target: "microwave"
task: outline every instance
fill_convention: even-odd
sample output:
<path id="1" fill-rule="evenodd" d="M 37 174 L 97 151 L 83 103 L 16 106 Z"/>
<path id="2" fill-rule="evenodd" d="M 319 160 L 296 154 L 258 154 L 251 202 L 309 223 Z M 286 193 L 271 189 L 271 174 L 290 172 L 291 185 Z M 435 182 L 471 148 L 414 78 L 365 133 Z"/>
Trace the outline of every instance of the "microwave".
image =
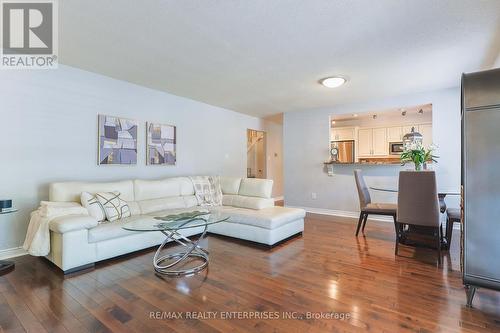
<path id="1" fill-rule="evenodd" d="M 390 142 L 389 145 L 389 153 L 392 155 L 397 155 L 401 154 L 404 150 L 404 147 L 403 142 Z"/>

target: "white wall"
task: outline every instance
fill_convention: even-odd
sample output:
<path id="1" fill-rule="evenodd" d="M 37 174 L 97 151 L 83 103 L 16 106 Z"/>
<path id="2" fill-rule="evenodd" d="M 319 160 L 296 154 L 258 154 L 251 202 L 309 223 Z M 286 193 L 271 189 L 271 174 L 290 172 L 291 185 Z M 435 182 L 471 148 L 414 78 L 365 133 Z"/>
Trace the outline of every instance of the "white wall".
<path id="1" fill-rule="evenodd" d="M 379 109 L 394 108 L 429 103 L 433 103 L 433 142 L 439 145 L 439 163 L 434 166 L 437 176 L 439 190 L 458 190 L 460 186 L 460 90 L 455 88 L 402 96 L 357 104 L 346 105 L 325 109 L 286 113 L 284 117 L 284 189 L 286 205 L 350 212 L 359 212 L 359 203 L 352 170 L 359 168 L 363 170 L 369 186 L 377 185 L 397 187 L 398 170 L 409 168 L 411 166 L 378 165 L 334 166 L 335 176 L 329 177 L 324 171 L 323 162 L 329 158 L 328 146 L 329 134 L 329 116 L 334 114 L 361 113 Z M 396 201 L 396 195 L 372 191 L 372 200 L 377 201 Z M 447 198 L 447 202 L 452 206 L 457 206 L 457 198 Z M 311 193 L 317 193 L 317 199 L 312 199 Z"/>
<path id="2" fill-rule="evenodd" d="M 157 178 L 176 175 L 217 174 L 246 177 L 246 128 L 262 129 L 259 119 L 209 105 L 65 66 L 60 66 L 58 70 L 38 71 L 0 71 L 0 143 L 1 147 L 0 174 L 0 198 L 11 198 L 20 210 L 17 214 L 0 215 L 0 250 L 18 247 L 22 244 L 31 211 L 36 208 L 40 200 L 48 200 L 48 183 L 55 181 L 80 180 L 112 180 L 134 178 Z M 138 164 L 134 166 L 97 166 L 97 114 L 115 115 L 139 120 L 138 143 Z M 145 166 L 145 124 L 147 120 L 177 125 L 177 166 Z"/>

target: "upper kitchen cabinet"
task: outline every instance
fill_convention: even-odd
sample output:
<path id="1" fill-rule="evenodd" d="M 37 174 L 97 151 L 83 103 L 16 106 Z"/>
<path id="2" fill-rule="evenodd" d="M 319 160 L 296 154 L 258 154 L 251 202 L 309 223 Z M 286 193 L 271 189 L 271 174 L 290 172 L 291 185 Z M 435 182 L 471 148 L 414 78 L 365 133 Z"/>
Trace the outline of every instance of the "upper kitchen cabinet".
<path id="1" fill-rule="evenodd" d="M 423 138 L 422 142 L 425 148 L 428 148 L 432 143 L 433 145 L 432 132 L 432 124 L 428 123 L 430 124 L 420 124 L 418 127 L 418 132 L 423 136 L 422 140 Z"/>
<path id="2" fill-rule="evenodd" d="M 374 128 L 373 131 L 373 142 L 372 155 L 377 156 L 385 156 L 389 155 L 389 148 L 387 138 L 387 129 L 385 128 Z"/>
<path id="3" fill-rule="evenodd" d="M 387 134 L 387 128 L 360 128 L 358 131 L 358 156 L 364 157 L 369 156 L 385 156 L 389 155 L 388 147 Z"/>
<path id="4" fill-rule="evenodd" d="M 344 128 L 332 128 L 331 131 L 331 141 L 339 141 L 354 140 L 355 138 L 355 128 L 353 127 L 346 127 Z"/>
<path id="5" fill-rule="evenodd" d="M 401 126 L 394 126 L 392 127 L 388 127 L 387 130 L 387 141 L 390 142 L 398 142 L 402 141 L 403 132 Z"/>
<path id="6" fill-rule="evenodd" d="M 373 133 L 372 129 L 359 129 L 358 134 L 358 141 L 357 139 L 358 149 L 357 147 L 358 156 L 370 156 L 372 155 L 373 147 Z"/>

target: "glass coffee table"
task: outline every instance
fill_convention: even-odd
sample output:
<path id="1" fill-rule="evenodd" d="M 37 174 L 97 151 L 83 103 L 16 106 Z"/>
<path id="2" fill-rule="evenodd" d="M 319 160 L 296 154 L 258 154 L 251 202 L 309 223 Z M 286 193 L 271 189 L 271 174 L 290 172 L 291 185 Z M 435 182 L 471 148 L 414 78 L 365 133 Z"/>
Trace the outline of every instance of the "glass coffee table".
<path id="1" fill-rule="evenodd" d="M 228 220 L 229 216 L 216 212 L 195 211 L 156 217 L 149 219 L 134 221 L 124 224 L 123 229 L 131 231 L 150 232 L 162 232 L 166 237 L 157 250 L 153 258 L 153 265 L 156 272 L 160 274 L 172 276 L 181 276 L 194 274 L 206 268 L 209 260 L 208 255 L 208 251 L 199 245 L 200 241 L 204 238 L 210 225 L 222 222 Z M 203 227 L 201 235 L 194 241 L 185 236 L 180 233 L 182 229 Z M 162 255 L 161 253 L 165 246 L 172 241 L 174 241 L 184 247 L 182 251 Z M 196 266 L 185 269 L 181 268 L 190 259 L 194 259 L 200 261 Z"/>

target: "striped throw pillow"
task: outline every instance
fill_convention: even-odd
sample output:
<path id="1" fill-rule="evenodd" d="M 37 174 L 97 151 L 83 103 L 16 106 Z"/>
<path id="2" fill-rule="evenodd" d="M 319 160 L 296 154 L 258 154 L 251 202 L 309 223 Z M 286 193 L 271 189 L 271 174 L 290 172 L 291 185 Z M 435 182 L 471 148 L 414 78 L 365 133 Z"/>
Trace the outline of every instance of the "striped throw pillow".
<path id="1" fill-rule="evenodd" d="M 94 195 L 88 192 L 82 192 L 81 195 L 81 202 L 82 206 L 86 208 L 88 211 L 89 215 L 95 218 L 100 223 L 106 220 L 106 216 L 105 211 L 103 207 Z"/>
<path id="2" fill-rule="evenodd" d="M 113 192 L 100 192 L 95 195 L 97 199 L 104 209 L 107 220 L 111 222 L 123 219 L 131 216 L 130 208 L 126 202 L 120 198 L 120 192 L 115 191 Z"/>

